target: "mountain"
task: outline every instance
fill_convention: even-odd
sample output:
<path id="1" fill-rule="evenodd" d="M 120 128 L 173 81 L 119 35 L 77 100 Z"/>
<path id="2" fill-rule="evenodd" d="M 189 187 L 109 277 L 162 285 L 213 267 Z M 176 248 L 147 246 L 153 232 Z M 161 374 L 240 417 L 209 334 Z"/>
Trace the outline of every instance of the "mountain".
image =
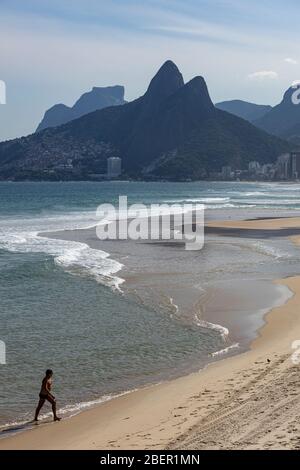
<path id="1" fill-rule="evenodd" d="M 298 99 L 300 97 L 299 88 L 290 87 L 285 93 L 281 102 L 260 119 L 253 121 L 255 125 L 269 133 L 295 142 L 300 139 L 300 105 L 294 104 L 292 97 L 295 92 Z"/>
<path id="2" fill-rule="evenodd" d="M 124 96 L 125 91 L 123 86 L 115 85 L 117 86 L 103 87 L 95 87 L 89 92 L 83 94 L 76 102 L 73 107 L 69 107 L 63 104 L 57 104 L 46 111 L 43 118 L 36 131 L 36 132 L 40 132 L 40 131 L 50 127 L 55 127 L 71 121 L 91 112 L 105 108 L 105 107 L 121 105 L 125 103 Z"/>
<path id="3" fill-rule="evenodd" d="M 289 144 L 258 129 L 243 119 L 216 108 L 211 101 L 205 81 L 202 77 L 195 77 L 185 85 L 179 69 L 172 61 L 166 61 L 152 80 L 145 94 L 136 100 L 121 106 L 110 107 L 87 114 L 76 120 L 55 128 L 50 128 L 30 136 L 0 144 L 0 175 L 5 178 L 85 179 L 106 171 L 106 163 L 108 156 L 121 156 L 123 168 L 126 174 L 136 177 L 183 179 L 198 179 L 207 177 L 211 172 L 220 171 L 223 165 L 230 165 L 235 168 L 246 168 L 249 161 L 256 160 L 262 163 L 274 161 L 278 155 L 289 150 Z"/>
<path id="4" fill-rule="evenodd" d="M 250 122 L 252 122 L 260 118 L 272 109 L 272 107 L 268 105 L 260 105 L 240 100 L 230 100 L 232 101 L 227 101 L 216 103 L 215 106 L 219 109 L 226 111 Z"/>

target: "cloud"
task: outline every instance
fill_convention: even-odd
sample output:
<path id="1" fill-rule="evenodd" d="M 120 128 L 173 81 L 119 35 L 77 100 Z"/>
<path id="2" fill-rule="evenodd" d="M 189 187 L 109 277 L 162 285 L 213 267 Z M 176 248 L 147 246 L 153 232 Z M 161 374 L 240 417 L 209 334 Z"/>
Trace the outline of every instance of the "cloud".
<path id="1" fill-rule="evenodd" d="M 299 62 L 295 59 L 288 57 L 290 58 L 285 58 L 284 60 L 285 62 L 290 64 L 293 65 L 297 65 L 298 63 Z"/>
<path id="2" fill-rule="evenodd" d="M 205 75 L 213 100 L 218 101 L 239 96 L 250 101 L 252 88 L 244 79 L 251 70 L 264 69 L 267 55 L 268 64 L 280 64 L 284 70 L 279 79 L 283 80 L 287 68 L 291 74 L 295 67 L 285 65 L 284 59 L 295 46 L 295 34 L 291 26 L 287 30 L 277 9 L 275 17 L 271 22 L 272 8 L 268 16 L 260 14 L 270 22 L 260 24 L 252 11 L 257 15 L 257 9 L 253 9 L 253 0 L 219 0 L 215 2 L 190 0 L 152 0 L 146 3 L 135 0 L 88 0 L 43 0 L 0 0 L 1 7 L 0 24 L 1 63 L 0 79 L 6 80 L 9 94 L 6 106 L 0 106 L 0 139 L 23 135 L 33 131 L 47 108 L 58 102 L 63 102 L 70 105 L 84 92 L 95 86 L 103 86 L 119 83 L 126 86 L 126 98 L 130 101 L 143 93 L 155 72 L 167 58 L 174 60 L 183 72 L 186 81 L 197 75 Z M 275 79 L 272 87 L 257 87 L 257 101 L 268 101 L 275 103 L 286 85 Z M 269 29 L 278 18 L 279 23 L 276 35 L 270 33 Z M 256 75 L 251 85 L 260 83 Z M 238 11 L 228 14 L 228 7 Z M 259 1 L 260 11 L 263 2 Z M 296 14 L 292 17 L 296 22 Z"/>
<path id="3" fill-rule="evenodd" d="M 263 70 L 265 71 L 259 71 L 249 74 L 247 78 L 251 80 L 274 80 L 278 79 L 278 75 L 277 72 L 273 71 L 267 71 Z"/>

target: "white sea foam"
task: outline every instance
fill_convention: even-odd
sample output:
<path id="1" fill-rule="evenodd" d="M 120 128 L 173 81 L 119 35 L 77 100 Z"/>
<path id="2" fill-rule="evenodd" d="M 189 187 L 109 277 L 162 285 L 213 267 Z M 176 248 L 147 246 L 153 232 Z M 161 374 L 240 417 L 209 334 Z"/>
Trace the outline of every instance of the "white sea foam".
<path id="1" fill-rule="evenodd" d="M 300 191 L 300 184 L 298 183 L 291 183 L 287 185 L 285 185 L 281 183 L 265 183 L 266 187 L 267 186 L 269 185 L 272 190 L 276 190 L 291 191 Z"/>
<path id="2" fill-rule="evenodd" d="M 270 187 L 269 191 L 267 187 L 263 187 L 262 190 L 246 191 L 229 191 L 228 195 L 224 196 L 218 193 L 213 197 L 189 197 L 165 200 L 164 203 L 175 204 L 188 204 L 197 203 L 205 205 L 207 209 L 244 208 L 250 208 L 257 207 L 262 209 L 269 208 L 290 206 L 290 208 L 299 209 L 300 201 L 299 195 L 295 194 L 296 188 L 299 193 L 300 191 L 300 187 L 290 189 L 295 193 L 288 193 L 289 188 L 280 187 Z M 211 193 L 212 191 L 207 190 L 206 193 Z M 283 193 L 278 190 L 283 188 Z"/>
<path id="3" fill-rule="evenodd" d="M 211 353 L 212 358 L 213 357 L 216 357 L 224 355 L 231 351 L 232 349 L 236 349 L 240 347 L 239 343 L 235 343 L 225 348 L 215 352 Z"/>
<path id="4" fill-rule="evenodd" d="M 95 226 L 96 220 L 94 213 L 77 214 L 64 214 L 66 216 L 30 218 L 5 220 L 1 225 L 0 234 L 0 248 L 13 252 L 28 253 L 45 253 L 54 257 L 54 262 L 72 274 L 92 276 L 98 282 L 119 290 L 121 285 L 125 280 L 115 275 L 122 269 L 123 265 L 117 261 L 110 258 L 109 253 L 97 249 L 93 249 L 84 243 L 79 242 L 47 238 L 38 235 L 38 233 L 68 229 L 87 228 Z"/>
<path id="5" fill-rule="evenodd" d="M 177 199 L 167 200 L 163 202 L 172 204 L 177 203 L 199 203 L 203 204 L 222 203 L 228 202 L 230 201 L 230 197 L 213 197 L 207 198 L 209 197 L 196 198 L 192 198 L 186 197 L 188 198 L 181 199 Z"/>
<path id="6" fill-rule="evenodd" d="M 134 389 L 126 391 L 120 393 L 104 395 L 96 399 L 87 401 L 80 402 L 64 406 L 58 409 L 57 414 L 63 417 L 69 418 L 74 416 L 85 410 L 92 408 L 96 406 L 107 402 L 119 397 L 126 395 L 138 390 L 139 389 Z M 27 413 L 23 418 L 18 420 L 10 421 L 0 426 L 0 432 L 5 432 L 6 437 L 8 432 L 14 433 L 15 432 L 22 431 L 29 428 L 35 424 L 32 420 L 32 413 Z M 52 412 L 42 413 L 39 418 L 39 423 L 48 422 L 48 419 L 53 417 Z"/>
<path id="7" fill-rule="evenodd" d="M 70 246 L 60 255 L 55 258 L 55 263 L 71 273 L 73 273 L 79 268 L 80 272 L 85 271 L 90 276 L 91 276 L 98 282 L 120 290 L 120 286 L 125 280 L 115 275 L 113 275 L 122 269 L 123 265 L 116 261 L 109 258 L 109 254 L 103 251 L 91 249 L 86 244 L 77 242 L 71 248 Z"/>
<path id="8" fill-rule="evenodd" d="M 229 198 L 200 198 L 198 199 L 189 199 L 173 200 L 163 201 L 166 203 L 173 204 L 177 203 L 178 204 L 190 204 L 194 203 L 203 204 L 206 209 L 228 209 L 232 208 L 236 209 L 239 208 L 243 208 L 247 209 L 257 206 L 253 203 L 249 203 L 246 199 L 237 200 L 233 200 Z"/>
<path id="9" fill-rule="evenodd" d="M 208 209 L 224 209 L 229 208 L 239 209 L 243 208 L 248 209 L 256 206 L 254 204 L 236 203 L 226 203 L 224 204 L 216 204 L 208 206 L 205 207 Z"/>
<path id="10" fill-rule="evenodd" d="M 175 304 L 173 299 L 171 296 L 169 300 L 170 301 L 171 309 L 172 311 L 170 315 L 171 318 L 179 312 L 179 308 L 177 304 Z"/>
<path id="11" fill-rule="evenodd" d="M 221 325 L 212 323 L 204 320 L 200 320 L 196 313 L 195 316 L 195 321 L 197 326 L 214 330 L 220 333 L 220 334 L 224 341 L 228 336 L 229 334 L 229 330 L 225 327 Z"/>
<path id="12" fill-rule="evenodd" d="M 279 197 L 278 197 L 271 199 L 253 199 L 247 200 L 247 203 L 252 204 L 256 206 L 263 207 L 284 206 L 290 206 L 299 205 L 300 203 L 300 199 L 298 198 L 283 199 Z M 246 202 L 246 200 L 241 200 L 241 202 Z"/>
<path id="13" fill-rule="evenodd" d="M 269 256 L 276 259 L 286 259 L 291 258 L 291 254 L 269 244 L 259 241 L 255 241 L 250 245 L 256 251 L 264 255 Z"/>
<path id="14" fill-rule="evenodd" d="M 246 197 L 251 196 L 264 196 L 268 194 L 266 192 L 256 191 L 251 191 L 253 192 L 249 191 L 251 192 L 240 192 L 239 195 L 243 197 L 248 196 Z"/>

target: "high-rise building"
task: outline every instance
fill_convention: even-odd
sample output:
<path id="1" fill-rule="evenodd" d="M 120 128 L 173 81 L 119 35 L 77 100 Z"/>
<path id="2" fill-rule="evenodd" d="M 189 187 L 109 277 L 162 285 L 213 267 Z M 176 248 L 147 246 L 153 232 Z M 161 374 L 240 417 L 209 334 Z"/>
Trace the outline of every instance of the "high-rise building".
<path id="1" fill-rule="evenodd" d="M 223 166 L 222 169 L 222 178 L 225 179 L 230 179 L 232 176 L 232 170 L 230 166 Z"/>
<path id="2" fill-rule="evenodd" d="M 291 154 L 289 153 L 285 153 L 287 154 L 283 154 L 278 157 L 276 165 L 277 169 L 277 177 L 280 179 L 284 179 L 286 180 L 291 179 L 292 175 Z"/>
<path id="3" fill-rule="evenodd" d="M 297 179 L 300 178 L 300 152 L 292 152 L 291 155 L 291 161 L 292 177 L 293 179 Z"/>
<path id="4" fill-rule="evenodd" d="M 259 162 L 255 161 L 250 161 L 248 165 L 248 169 L 250 173 L 258 173 L 261 167 L 260 166 Z"/>
<path id="5" fill-rule="evenodd" d="M 107 159 L 107 175 L 109 179 L 111 178 L 115 178 L 119 176 L 120 176 L 122 169 L 122 162 L 121 158 L 117 157 L 111 157 Z"/>

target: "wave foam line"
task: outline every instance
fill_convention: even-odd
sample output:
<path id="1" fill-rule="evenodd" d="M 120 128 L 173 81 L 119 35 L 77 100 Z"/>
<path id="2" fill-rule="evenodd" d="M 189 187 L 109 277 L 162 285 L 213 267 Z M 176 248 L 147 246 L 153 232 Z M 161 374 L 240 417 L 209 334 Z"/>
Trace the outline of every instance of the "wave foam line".
<path id="1" fill-rule="evenodd" d="M 239 343 L 235 343 L 225 348 L 215 352 L 211 353 L 211 356 L 214 357 L 215 357 L 227 354 L 230 350 L 235 349 L 240 347 Z"/>
<path id="2" fill-rule="evenodd" d="M 97 282 L 117 290 L 121 291 L 120 285 L 126 281 L 115 274 L 123 268 L 123 264 L 110 258 L 110 254 L 101 250 L 90 248 L 86 243 L 48 238 L 43 236 L 38 236 L 43 232 L 20 232 L 18 233 L 9 233 L 4 236 L 0 236 L 0 247 L 12 252 L 35 253 L 45 253 L 53 256 L 55 264 L 56 264 L 72 274 L 83 274 L 92 276 Z"/>
<path id="3" fill-rule="evenodd" d="M 192 198 L 186 197 L 188 198 L 167 200 L 163 201 L 165 203 L 174 203 L 172 204 L 179 203 L 199 203 L 208 204 L 215 203 L 228 202 L 230 201 L 230 197 L 212 197 Z"/>
<path id="4" fill-rule="evenodd" d="M 57 413 L 65 417 L 66 418 L 70 418 L 76 415 L 85 410 L 92 408 L 96 406 L 107 402 L 116 398 L 126 395 L 138 390 L 139 389 L 134 389 L 126 391 L 115 394 L 105 395 L 97 399 L 92 400 L 84 402 L 79 402 L 71 405 L 67 405 L 59 409 L 58 409 Z M 29 421 L 33 416 L 32 414 L 28 414 L 22 419 L 14 421 L 11 421 L 0 426 L 0 433 L 5 431 L 5 436 L 11 429 L 12 435 L 14 432 L 23 431 L 30 428 L 35 425 L 33 421 Z M 52 412 L 49 412 L 42 414 L 39 419 L 39 423 L 43 424 L 43 422 L 49 418 L 52 418 Z"/>
<path id="5" fill-rule="evenodd" d="M 291 258 L 291 254 L 280 249 L 272 246 L 260 241 L 257 241 L 253 243 L 248 246 L 258 253 L 277 259 L 282 259 L 282 258 L 286 259 Z"/>
<path id="6" fill-rule="evenodd" d="M 106 285 L 121 291 L 120 285 L 126 281 L 123 278 L 113 275 L 122 269 L 123 265 L 117 261 L 110 259 L 110 254 L 100 250 L 91 249 L 87 244 L 79 242 L 74 242 L 77 244 L 68 249 L 62 254 L 54 258 L 54 262 L 72 274 L 76 268 L 83 269 L 98 282 Z"/>
<path id="7" fill-rule="evenodd" d="M 195 315 L 196 325 L 200 327 L 211 329 L 219 332 L 224 341 L 225 341 L 229 334 L 229 330 L 225 327 L 221 325 L 212 323 L 204 320 L 200 320 L 196 313 Z"/>

